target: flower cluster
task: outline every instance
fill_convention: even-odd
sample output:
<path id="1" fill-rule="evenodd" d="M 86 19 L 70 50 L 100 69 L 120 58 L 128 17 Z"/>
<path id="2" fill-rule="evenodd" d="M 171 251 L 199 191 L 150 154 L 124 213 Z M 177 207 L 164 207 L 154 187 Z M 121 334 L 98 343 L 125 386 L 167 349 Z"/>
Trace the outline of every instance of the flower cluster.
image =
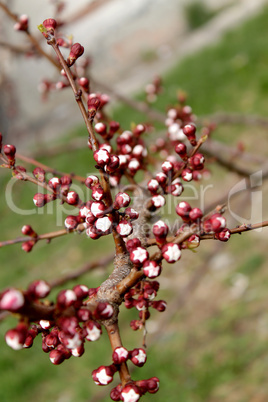
<path id="1" fill-rule="evenodd" d="M 55 304 L 50 304 L 48 311 L 46 311 L 46 319 L 35 319 L 37 315 L 42 314 L 42 309 L 48 304 L 39 300 L 47 297 L 50 292 L 50 287 L 48 283 L 42 280 L 37 280 L 30 284 L 25 292 L 19 290 L 14 288 L 9 288 L 2 293 L 0 299 L 0 309 L 23 315 L 28 313 L 31 319 L 27 322 L 21 319 L 16 327 L 7 331 L 5 338 L 8 345 L 15 350 L 31 347 L 37 335 L 42 333 L 42 348 L 45 353 L 49 353 L 50 361 L 56 365 L 60 364 L 65 360 L 72 356 L 79 357 L 84 353 L 84 345 L 85 341 L 95 341 L 100 338 L 102 331 L 100 323 L 104 320 L 109 319 L 114 313 L 113 307 L 109 303 L 99 302 L 94 309 L 89 309 L 87 305 L 87 299 L 96 294 L 96 289 L 89 289 L 84 285 L 76 285 L 71 289 L 64 290 L 60 291 Z"/>

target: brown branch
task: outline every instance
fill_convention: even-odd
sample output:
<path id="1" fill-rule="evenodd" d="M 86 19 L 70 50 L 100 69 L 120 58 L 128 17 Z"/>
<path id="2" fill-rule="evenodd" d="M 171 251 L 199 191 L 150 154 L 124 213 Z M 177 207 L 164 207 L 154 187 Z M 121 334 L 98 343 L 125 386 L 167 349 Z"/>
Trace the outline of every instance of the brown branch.
<path id="1" fill-rule="evenodd" d="M 0 46 L 6 48 L 12 52 L 20 54 L 24 54 L 30 52 L 31 50 L 32 49 L 24 47 L 13 45 L 15 44 L 8 43 L 5 41 L 0 40 Z"/>
<path id="2" fill-rule="evenodd" d="M 67 173 L 59 171 L 48 166 L 42 163 L 41 163 L 34 159 L 20 154 L 18 153 L 16 153 L 16 159 L 22 160 L 23 161 L 29 164 L 39 167 L 43 169 L 47 172 L 50 172 L 57 176 L 67 176 L 80 182 L 83 183 L 85 182 L 85 178 L 84 178 L 81 176 L 76 175 L 72 173 Z"/>
<path id="3" fill-rule="evenodd" d="M 48 44 L 51 45 L 56 54 L 69 82 L 74 94 L 74 96 L 83 118 L 87 129 L 92 146 L 93 151 L 96 151 L 98 149 L 98 145 L 92 125 L 88 117 L 88 114 L 83 103 L 82 98 L 82 92 L 79 90 L 77 88 L 71 72 L 58 46 L 54 37 L 50 37 L 47 41 Z"/>
<path id="4" fill-rule="evenodd" d="M 0 3 L 0 8 L 4 9 L 3 10 L 13 21 L 18 22 L 18 16 L 16 14 L 12 13 L 10 9 L 9 10 L 8 6 L 1 2 Z"/>
<path id="5" fill-rule="evenodd" d="M 40 240 L 46 240 L 51 241 L 52 239 L 60 237 L 73 232 L 82 233 L 85 229 L 84 225 L 81 223 L 74 229 L 66 230 L 68 229 L 63 229 L 56 231 L 35 236 L 37 237 L 26 236 L 22 237 L 18 237 L 15 239 L 0 242 L 0 248 L 9 245 L 30 241 L 38 242 Z"/>
<path id="6" fill-rule="evenodd" d="M 115 323 L 105 326 L 106 330 L 108 334 L 111 346 L 113 351 L 118 347 L 122 347 L 122 344 L 119 329 L 118 324 L 116 321 Z M 122 385 L 123 386 L 130 381 L 131 381 L 131 377 L 126 362 L 123 363 L 119 365 L 119 372 L 120 378 Z"/>
<path id="7" fill-rule="evenodd" d="M 77 270 L 69 273 L 65 275 L 60 278 L 55 279 L 49 282 L 49 285 L 51 289 L 65 284 L 68 282 L 79 278 L 88 272 L 97 268 L 101 267 L 105 267 L 110 264 L 113 260 L 114 259 L 114 255 L 112 254 L 102 259 L 99 259 L 95 261 L 85 264 L 84 266 Z M 12 314 L 11 313 L 7 311 L 2 311 L 4 312 L 0 312 L 0 321 L 1 321 Z"/>
<path id="8" fill-rule="evenodd" d="M 268 221 L 262 221 L 264 222 L 253 224 L 244 224 L 232 229 L 229 229 L 232 235 L 233 234 L 240 234 L 244 232 L 258 229 L 263 227 L 267 227 L 268 225 Z M 205 234 L 200 236 L 200 240 L 215 239 L 216 239 L 214 234 Z"/>
<path id="9" fill-rule="evenodd" d="M 51 45 L 56 54 L 58 58 L 60 63 L 64 70 L 67 78 L 73 91 L 75 98 L 86 125 L 89 136 L 92 146 L 92 150 L 95 151 L 98 149 L 98 145 L 92 124 L 92 121 L 88 118 L 88 114 L 85 108 L 84 104 L 82 100 L 82 92 L 77 89 L 76 85 L 71 72 L 56 42 L 54 37 L 50 37 L 47 41 L 48 44 Z M 109 182 L 107 177 L 102 169 L 100 169 L 101 180 L 101 184 L 105 194 L 106 203 L 109 210 L 113 204 Z M 116 249 L 116 254 L 124 254 L 126 250 L 125 244 L 121 236 L 116 231 L 114 226 L 112 231 Z M 109 214 L 112 218 L 115 223 L 117 222 L 118 218 L 118 213 L 115 211 L 111 211 Z"/>

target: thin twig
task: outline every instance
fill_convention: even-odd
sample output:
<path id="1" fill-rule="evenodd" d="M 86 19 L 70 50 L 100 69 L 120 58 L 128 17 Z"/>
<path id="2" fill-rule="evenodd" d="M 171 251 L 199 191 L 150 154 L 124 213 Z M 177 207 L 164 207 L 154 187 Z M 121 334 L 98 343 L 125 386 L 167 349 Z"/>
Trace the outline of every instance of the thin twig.
<path id="1" fill-rule="evenodd" d="M 85 182 L 85 178 L 84 178 L 81 176 L 76 175 L 72 173 L 68 173 L 59 171 L 48 166 L 42 163 L 41 163 L 34 159 L 23 155 L 18 153 L 16 153 L 16 159 L 22 160 L 23 161 L 29 164 L 39 167 L 43 169 L 47 172 L 50 172 L 57 176 L 67 176 L 80 182 L 83 183 Z"/>

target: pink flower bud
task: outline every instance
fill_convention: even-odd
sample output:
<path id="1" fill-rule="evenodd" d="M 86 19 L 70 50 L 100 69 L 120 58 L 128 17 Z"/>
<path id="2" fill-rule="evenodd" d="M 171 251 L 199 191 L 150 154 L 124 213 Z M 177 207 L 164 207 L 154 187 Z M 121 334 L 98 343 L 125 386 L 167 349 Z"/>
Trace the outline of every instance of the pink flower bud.
<path id="1" fill-rule="evenodd" d="M 117 141 L 118 146 L 122 146 L 124 144 L 131 144 L 133 139 L 133 133 L 130 131 L 126 130 L 119 136 L 118 136 L 116 141 Z"/>
<path id="2" fill-rule="evenodd" d="M 134 239 L 129 239 L 126 243 L 126 247 L 127 249 L 130 253 L 135 249 L 139 247 L 141 247 L 141 243 L 139 239 L 137 238 L 132 238 Z"/>
<path id="3" fill-rule="evenodd" d="M 76 295 L 74 291 L 67 289 L 69 290 L 64 290 L 60 291 L 57 297 L 57 303 L 61 308 L 65 308 L 69 307 L 75 303 L 77 299 Z"/>
<path id="4" fill-rule="evenodd" d="M 92 239 L 95 240 L 99 239 L 101 235 L 101 233 L 94 225 L 90 225 L 86 230 L 86 235 Z"/>
<path id="5" fill-rule="evenodd" d="M 138 170 L 140 169 L 141 165 L 139 161 L 137 160 L 139 159 L 134 158 L 133 159 L 132 158 L 128 164 L 128 168 L 131 174 L 134 175 L 135 175 Z"/>
<path id="6" fill-rule="evenodd" d="M 19 31 L 23 31 L 27 32 L 28 30 L 28 16 L 24 14 L 19 17 L 19 21 L 14 25 L 14 29 Z"/>
<path id="7" fill-rule="evenodd" d="M 73 287 L 73 291 L 74 291 L 78 300 L 82 300 L 87 297 L 88 297 L 89 291 L 88 287 L 84 285 L 77 285 Z"/>
<path id="8" fill-rule="evenodd" d="M 196 129 L 195 125 L 191 123 L 192 124 L 188 124 L 183 127 L 183 132 L 187 137 L 191 144 L 191 145 L 195 146 L 196 144 L 196 136 L 195 138 Z"/>
<path id="9" fill-rule="evenodd" d="M 60 333 L 60 339 L 62 344 L 68 349 L 74 349 L 79 348 L 82 344 L 82 340 L 79 334 L 77 333 L 70 335 L 71 334 L 67 334 L 62 331 Z"/>
<path id="10" fill-rule="evenodd" d="M 126 220 L 123 220 L 117 225 L 116 230 L 120 235 L 120 236 L 125 237 L 129 236 L 132 233 L 133 229 L 132 224 Z"/>
<path id="11" fill-rule="evenodd" d="M 159 388 L 159 379 L 157 377 L 153 377 L 147 380 L 147 389 L 149 393 L 153 393 L 152 394 L 157 392 Z"/>
<path id="12" fill-rule="evenodd" d="M 73 65 L 78 58 L 83 55 L 84 51 L 84 47 L 80 44 L 78 43 L 76 43 L 72 45 L 69 56 L 66 61 L 69 67 Z"/>
<path id="13" fill-rule="evenodd" d="M 97 165 L 103 168 L 103 167 L 109 163 L 110 159 L 110 155 L 107 150 L 103 149 L 102 149 L 95 151 L 93 154 L 94 160 L 96 161 Z"/>
<path id="14" fill-rule="evenodd" d="M 116 371 L 116 369 L 114 365 L 110 365 L 112 366 L 101 366 L 97 369 L 92 371 L 92 377 L 96 385 L 106 385 L 112 382 L 113 380 L 113 376 Z"/>
<path id="15" fill-rule="evenodd" d="M 226 224 L 226 220 L 221 214 L 217 213 L 214 213 L 210 218 L 211 226 L 211 230 L 216 233 L 220 232 L 225 228 Z"/>
<path id="16" fill-rule="evenodd" d="M 20 350 L 23 348 L 27 335 L 27 326 L 24 324 L 19 324 L 16 328 L 8 330 L 5 336 L 5 340 L 8 346 L 15 350 Z"/>
<path id="17" fill-rule="evenodd" d="M 135 146 L 132 151 L 133 156 L 137 158 L 137 159 L 141 159 L 147 156 L 148 155 L 148 151 L 147 150 L 143 145 L 139 144 Z"/>
<path id="18" fill-rule="evenodd" d="M 4 153 L 8 159 L 8 160 L 13 161 L 14 161 L 16 152 L 16 147 L 13 145 L 4 145 L 3 150 Z"/>
<path id="19" fill-rule="evenodd" d="M 151 199 L 151 200 L 153 207 L 157 209 L 165 205 L 166 201 L 164 196 L 160 195 L 154 195 Z"/>
<path id="20" fill-rule="evenodd" d="M 93 120 L 101 104 L 100 100 L 95 96 L 93 96 L 89 95 L 88 102 L 87 101 L 88 109 L 88 114 L 90 119 Z"/>
<path id="21" fill-rule="evenodd" d="M 193 177 L 193 173 L 191 169 L 190 168 L 186 168 L 182 170 L 181 176 L 184 181 L 189 182 L 191 181 Z"/>
<path id="22" fill-rule="evenodd" d="M 165 301 L 161 300 L 157 301 L 153 301 L 151 305 L 154 308 L 160 312 L 162 312 L 166 310 L 167 304 Z"/>
<path id="23" fill-rule="evenodd" d="M 185 222 L 189 221 L 189 214 L 192 208 L 188 202 L 182 201 L 176 207 L 176 212 Z"/>
<path id="24" fill-rule="evenodd" d="M 55 191 L 57 191 L 59 188 L 61 184 L 61 182 L 59 178 L 58 177 L 54 177 L 48 181 L 48 183 L 49 187 L 53 189 Z"/>
<path id="25" fill-rule="evenodd" d="M 195 234 L 191 235 L 186 241 L 187 245 L 186 247 L 190 249 L 197 248 L 200 244 L 200 239 L 199 235 Z"/>
<path id="26" fill-rule="evenodd" d="M 91 175 L 87 177 L 85 181 L 85 185 L 89 188 L 91 189 L 95 186 L 99 184 L 99 180 L 97 176 Z"/>
<path id="27" fill-rule="evenodd" d="M 52 331 L 51 333 L 45 336 L 44 340 L 48 348 L 53 348 L 53 349 L 57 347 L 60 342 L 57 334 L 56 331 Z"/>
<path id="28" fill-rule="evenodd" d="M 29 241 L 23 242 L 21 247 L 23 251 L 27 252 L 27 253 L 31 251 L 35 243 L 36 242 L 31 240 Z"/>
<path id="29" fill-rule="evenodd" d="M 103 188 L 99 185 L 95 185 L 97 186 L 93 187 L 92 192 L 92 198 L 96 201 L 101 201 L 104 197 L 104 192 Z"/>
<path id="30" fill-rule="evenodd" d="M 101 327 L 99 323 L 94 321 L 88 321 L 85 328 L 87 333 L 86 338 L 89 341 L 95 341 L 99 339 L 102 333 L 102 331 Z"/>
<path id="31" fill-rule="evenodd" d="M 111 304 L 104 302 L 99 302 L 96 309 L 93 314 L 96 318 L 97 319 L 106 319 L 110 318 L 114 314 L 114 310 Z"/>
<path id="32" fill-rule="evenodd" d="M 146 277 L 147 277 L 151 279 L 158 277 L 161 273 L 162 268 L 160 267 L 162 266 L 158 265 L 156 261 L 154 261 L 148 260 L 144 262 L 143 267 L 143 271 Z"/>
<path id="33" fill-rule="evenodd" d="M 188 159 L 187 152 L 187 148 L 185 144 L 180 142 L 180 143 L 177 144 L 175 148 L 175 152 L 180 156 L 182 160 L 186 161 Z"/>
<path id="34" fill-rule="evenodd" d="M 37 180 L 41 182 L 45 182 L 45 176 L 46 172 L 41 168 L 40 167 L 36 167 L 33 171 L 33 175 Z"/>
<path id="35" fill-rule="evenodd" d="M 71 349 L 71 352 L 74 357 L 81 357 L 84 353 L 85 351 L 84 344 L 81 344 L 81 345 L 75 348 Z"/>
<path id="36" fill-rule="evenodd" d="M 116 348 L 115 348 L 113 353 L 112 355 L 112 359 L 115 364 L 122 364 L 122 363 L 127 361 L 128 359 L 129 353 L 127 349 L 123 347 L 118 347 Z"/>
<path id="37" fill-rule="evenodd" d="M 141 247 L 136 247 L 130 254 L 130 259 L 135 265 L 140 266 L 147 260 L 148 260 L 149 256 L 148 252 L 145 248 Z"/>
<path id="38" fill-rule="evenodd" d="M 145 132 L 146 128 L 143 124 L 136 124 L 138 125 L 134 128 L 133 133 L 135 136 L 139 136 Z"/>
<path id="39" fill-rule="evenodd" d="M 79 202 L 79 198 L 78 194 L 74 191 L 70 191 L 70 193 L 69 191 L 66 197 L 66 202 L 70 205 L 77 205 Z"/>
<path id="40" fill-rule="evenodd" d="M 130 326 L 134 331 L 139 330 L 143 328 L 143 322 L 139 320 L 133 320 L 130 322 Z"/>
<path id="41" fill-rule="evenodd" d="M 204 157 L 201 153 L 197 153 L 189 159 L 190 164 L 194 170 L 202 170 L 204 167 L 205 158 Z"/>
<path id="42" fill-rule="evenodd" d="M 115 198 L 114 205 L 113 204 L 114 209 L 120 209 L 124 207 L 127 207 L 131 201 L 131 199 L 129 195 L 126 193 L 120 192 L 116 194 Z"/>
<path id="43" fill-rule="evenodd" d="M 124 386 L 121 393 L 121 400 L 124 402 L 135 402 L 139 400 L 141 396 L 141 393 L 139 389 L 136 385 L 132 384 L 128 384 Z"/>
<path id="44" fill-rule="evenodd" d="M 89 80 L 85 77 L 81 77 L 78 81 L 79 84 L 83 90 L 87 93 L 89 93 Z"/>
<path id="45" fill-rule="evenodd" d="M 107 133 L 107 128 L 106 124 L 102 123 L 104 122 L 98 122 L 100 123 L 96 123 L 94 129 L 95 127 L 95 131 L 102 136 L 105 136 Z"/>
<path id="46" fill-rule="evenodd" d="M 98 218 L 104 216 L 106 209 L 106 208 L 105 204 L 101 201 L 97 202 L 93 202 L 91 205 L 91 211 L 94 216 Z"/>
<path id="47" fill-rule="evenodd" d="M 127 217 L 131 220 L 135 220 L 138 219 L 139 215 L 139 213 L 134 209 L 130 207 L 126 208 L 124 212 L 126 217 Z"/>
<path id="48" fill-rule="evenodd" d="M 50 18 L 48 19 L 47 19 L 43 21 L 43 25 L 49 33 L 54 34 L 54 30 L 56 29 L 57 25 L 57 23 L 55 19 Z"/>
<path id="49" fill-rule="evenodd" d="M 110 158 L 110 160 L 106 167 L 106 172 L 109 173 L 113 173 L 119 168 L 120 164 L 120 160 L 118 156 L 116 155 L 111 155 Z"/>
<path id="50" fill-rule="evenodd" d="M 139 367 L 142 367 L 146 362 L 147 358 L 145 350 L 141 348 L 136 348 L 129 352 L 130 358 L 133 364 L 134 364 Z"/>
<path id="51" fill-rule="evenodd" d="M 64 346 L 65 345 L 60 344 L 57 346 L 57 350 L 62 353 L 63 353 L 63 354 L 65 358 L 65 359 L 69 359 L 72 355 L 71 351 Z"/>
<path id="52" fill-rule="evenodd" d="M 36 233 L 32 228 L 30 225 L 24 225 L 21 230 L 22 234 L 28 236 L 36 237 Z"/>
<path id="53" fill-rule="evenodd" d="M 156 179 L 152 179 L 147 183 L 147 187 L 149 191 L 153 194 L 156 194 L 157 190 L 158 192 L 159 187 L 159 183 Z"/>
<path id="54" fill-rule="evenodd" d="M 153 232 L 154 236 L 159 237 L 166 238 L 167 235 L 169 230 L 168 226 L 166 225 L 164 221 L 160 220 L 153 225 Z"/>
<path id="55" fill-rule="evenodd" d="M 0 303 L 0 309 L 4 310 L 13 311 L 15 312 L 24 306 L 25 301 L 24 296 L 22 292 L 14 288 L 10 288 L 8 289 L 2 293 Z"/>
<path id="56" fill-rule="evenodd" d="M 165 173 L 161 172 L 160 172 L 156 174 L 156 179 L 160 185 L 160 186 L 164 186 L 166 183 L 167 179 L 167 175 Z"/>
<path id="57" fill-rule="evenodd" d="M 39 193 L 38 193 L 33 197 L 33 201 L 35 205 L 35 206 L 39 207 L 43 207 L 47 202 L 47 197 L 46 199 L 45 194 Z"/>
<path id="58" fill-rule="evenodd" d="M 161 251 L 162 251 L 163 258 L 169 263 L 174 263 L 177 261 L 181 258 L 181 251 L 179 245 L 175 243 L 168 243 L 163 246 Z"/>
<path id="59" fill-rule="evenodd" d="M 162 171 L 166 174 L 168 174 L 168 173 L 173 171 L 174 167 L 173 163 L 167 160 L 167 161 L 164 162 L 161 167 L 162 167 Z"/>
<path id="60" fill-rule="evenodd" d="M 194 222 L 201 219 L 203 216 L 203 211 L 202 213 L 201 209 L 197 208 L 193 208 L 189 213 L 189 219 L 190 217 L 191 221 L 195 221 Z"/>
<path id="61" fill-rule="evenodd" d="M 77 334 L 78 322 L 78 318 L 74 316 L 68 317 L 62 315 L 57 321 L 58 325 L 60 328 L 64 333 L 74 335 L 76 332 Z"/>
<path id="62" fill-rule="evenodd" d="M 66 229 L 71 230 L 75 229 L 77 226 L 79 222 L 80 218 L 76 216 L 70 215 L 68 216 L 67 216 L 64 222 L 64 224 L 66 228 Z"/>
<path id="63" fill-rule="evenodd" d="M 121 401 L 121 393 L 122 387 L 120 383 L 119 385 L 111 390 L 110 395 L 111 400 L 116 401 Z"/>
<path id="64" fill-rule="evenodd" d="M 30 297 L 34 299 L 41 299 L 47 297 L 49 294 L 51 289 L 49 285 L 46 281 L 42 280 L 37 280 L 33 282 L 28 286 L 27 292 Z"/>
<path id="65" fill-rule="evenodd" d="M 65 360 L 65 356 L 63 352 L 61 350 L 55 349 L 51 351 L 50 350 L 49 358 L 50 356 L 50 360 L 54 365 L 58 365 L 60 364 Z"/>
<path id="66" fill-rule="evenodd" d="M 227 228 L 226 228 L 221 231 L 217 233 L 215 233 L 215 238 L 216 238 L 221 241 L 223 242 L 227 242 L 230 238 L 231 234 L 230 230 Z"/>
<path id="67" fill-rule="evenodd" d="M 91 312 L 88 310 L 82 307 L 83 308 L 80 308 L 77 312 L 77 316 L 80 322 L 81 321 L 85 322 L 91 319 L 92 317 Z M 79 297 L 78 298 L 79 300 Z"/>
<path id="68" fill-rule="evenodd" d="M 119 123 L 115 121 L 111 121 L 109 124 L 110 128 L 109 129 L 109 134 L 112 135 L 116 133 L 119 129 L 120 128 L 120 124 Z"/>

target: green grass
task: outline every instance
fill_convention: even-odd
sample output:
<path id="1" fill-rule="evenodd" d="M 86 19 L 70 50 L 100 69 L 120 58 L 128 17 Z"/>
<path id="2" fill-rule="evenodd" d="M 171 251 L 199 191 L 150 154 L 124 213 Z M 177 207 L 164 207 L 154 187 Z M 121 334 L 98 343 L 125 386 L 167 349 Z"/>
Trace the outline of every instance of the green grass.
<path id="1" fill-rule="evenodd" d="M 230 261 L 223 271 L 215 269 L 217 262 L 213 262 L 212 267 L 200 282 L 196 292 L 190 294 L 183 309 L 177 311 L 166 328 L 162 328 L 163 336 L 156 344 L 150 346 L 150 334 L 148 338 L 148 363 L 141 369 L 135 370 L 133 377 L 139 379 L 158 375 L 162 383 L 159 393 L 143 397 L 143 401 L 196 402 L 244 402 L 256 400 L 265 401 L 268 397 L 268 390 L 266 378 L 268 359 L 267 353 L 268 321 L 266 317 L 268 281 L 264 262 L 267 258 L 266 231 L 261 236 L 257 237 L 250 233 L 235 237 L 227 244 L 221 245 L 216 257 L 224 253 L 230 257 Z M 268 100 L 268 52 L 267 48 L 268 26 L 268 8 L 262 14 L 226 35 L 220 43 L 203 50 L 185 60 L 165 75 L 164 80 L 165 90 L 154 106 L 165 111 L 166 105 L 176 102 L 177 89 L 187 90 L 189 103 L 197 115 L 208 114 L 220 111 L 267 114 Z M 0 329 L 1 349 L 0 369 L 1 377 L 0 400 L 6 402 L 41 401 L 88 402 L 102 391 L 93 384 L 90 374 L 92 370 L 102 364 L 110 364 L 108 343 L 105 336 L 93 345 L 87 344 L 87 353 L 80 359 L 73 358 L 58 368 L 50 364 L 48 356 L 41 352 L 39 339 L 30 351 L 14 352 L 3 343 L 4 332 L 15 324 L 16 320 L 11 318 L 1 323 Z M 71 236 L 52 241 L 50 245 L 39 243 L 29 255 L 22 252 L 19 245 L 0 249 L 1 267 L 0 279 L 2 289 L 10 284 L 25 288 L 30 281 L 39 277 L 49 280 L 79 267 L 89 256 L 91 260 L 113 248 L 109 237 L 93 242 L 84 235 Z M 28 222 L 40 233 L 58 229 L 55 216 L 59 216 L 59 204 L 57 214 L 45 213 L 23 216 L 13 213 L 2 203 L 0 208 L 1 224 L 1 241 L 20 236 L 20 227 Z M 197 250 L 197 254 L 185 253 L 181 265 L 168 267 L 164 271 L 163 289 L 158 298 L 170 298 L 179 292 L 201 262 L 206 259 L 210 246 L 206 243 Z M 242 139 L 252 152 L 266 152 L 264 129 L 258 129 L 228 126 L 217 129 L 214 137 L 224 142 L 233 144 Z M 68 173 L 71 159 L 76 161 L 75 169 L 77 174 L 84 175 L 93 171 L 93 160 L 86 148 L 75 153 L 71 152 L 66 156 L 44 158 L 40 160 Z M 113 110 L 113 118 L 119 120 L 123 128 L 130 129 L 130 122 L 147 121 L 146 117 L 122 105 Z M 29 184 L 17 183 L 13 194 L 14 202 L 19 203 L 20 208 L 32 208 L 32 197 L 36 190 Z M 127 326 L 134 313 L 125 311 L 122 306 L 123 340 L 127 347 L 132 348 L 140 345 L 142 334 L 132 332 Z M 232 278 L 237 272 L 249 278 L 249 284 L 239 299 L 231 298 Z M 229 184 L 229 179 L 223 169 L 215 168 L 213 172 L 215 180 L 214 186 L 216 194 Z M 82 282 L 93 287 L 97 286 L 107 275 L 103 272 L 85 275 Z M 81 137 L 86 133 L 79 128 L 77 132 L 56 142 L 62 144 L 74 136 Z M 3 190 L 11 178 L 5 172 L 1 172 L 1 186 Z M 157 313 L 153 312 L 152 320 L 157 322 Z M 110 397 L 104 397 L 102 401 L 108 401 Z M 143 94 L 136 96 L 141 99 Z"/>

